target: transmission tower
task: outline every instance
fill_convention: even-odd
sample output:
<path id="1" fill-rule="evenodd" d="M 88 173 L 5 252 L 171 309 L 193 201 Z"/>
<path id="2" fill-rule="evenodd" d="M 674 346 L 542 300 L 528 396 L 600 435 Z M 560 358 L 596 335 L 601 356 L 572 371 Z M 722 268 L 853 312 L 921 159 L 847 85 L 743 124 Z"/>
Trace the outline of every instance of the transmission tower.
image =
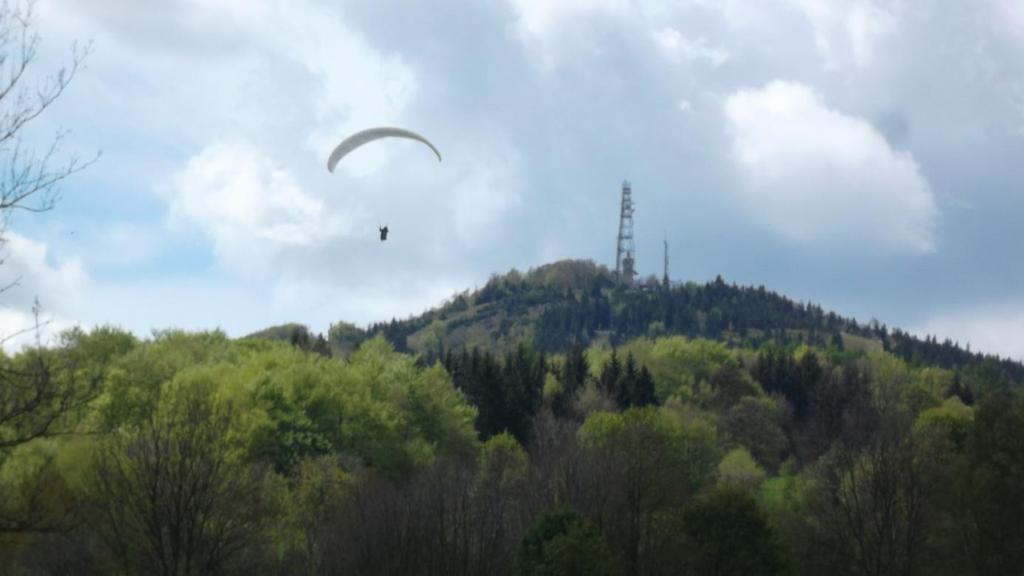
<path id="1" fill-rule="evenodd" d="M 631 284 L 636 274 L 635 265 L 635 247 L 633 233 L 633 221 L 634 205 L 631 193 L 631 184 L 625 180 L 622 185 L 620 218 L 617 242 L 616 271 L 620 281 Z"/>

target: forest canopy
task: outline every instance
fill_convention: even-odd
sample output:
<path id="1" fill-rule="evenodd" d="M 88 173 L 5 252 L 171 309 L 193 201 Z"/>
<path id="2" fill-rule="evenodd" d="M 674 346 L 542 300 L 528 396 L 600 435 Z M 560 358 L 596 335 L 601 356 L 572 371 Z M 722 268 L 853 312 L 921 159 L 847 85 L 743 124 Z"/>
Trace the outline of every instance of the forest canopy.
<path id="1" fill-rule="evenodd" d="M 293 339 L 229 338 L 222 333 L 165 331 L 143 340 L 114 328 L 68 332 L 57 347 L 32 348 L 1 358 L 6 372 L 41 361 L 77 395 L 72 403 L 50 405 L 57 415 L 45 433 L 34 437 L 32 417 L 2 420 L 3 563 L 23 573 L 199 573 L 534 574 L 788 573 L 919 574 L 1011 573 L 1024 567 L 1018 530 L 1024 511 L 1023 399 L 1017 386 L 991 371 L 910 364 L 889 352 L 768 342 L 753 348 L 679 336 L 634 339 L 619 346 L 574 346 L 562 354 L 544 354 L 526 340 L 504 354 L 481 348 L 449 350 L 434 360 L 399 352 L 381 336 L 362 341 L 351 353 L 334 357 Z M 0 407 L 24 405 L 26 399 L 10 387 Z"/>

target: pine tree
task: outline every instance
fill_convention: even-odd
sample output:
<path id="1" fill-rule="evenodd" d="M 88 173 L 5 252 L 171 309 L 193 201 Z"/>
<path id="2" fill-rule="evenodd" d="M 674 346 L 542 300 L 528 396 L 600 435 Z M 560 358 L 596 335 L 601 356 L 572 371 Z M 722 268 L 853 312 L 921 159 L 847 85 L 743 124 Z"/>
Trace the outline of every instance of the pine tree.
<path id="1" fill-rule="evenodd" d="M 318 334 L 318 335 L 312 346 L 312 351 L 315 353 L 327 358 L 331 357 L 330 347 L 323 334 Z"/>
<path id="2" fill-rule="evenodd" d="M 544 356 L 535 352 L 531 347 L 521 342 L 514 353 L 508 353 L 501 371 L 500 380 L 500 393 L 504 393 L 504 402 L 497 418 L 498 432 L 507 431 L 513 435 L 522 443 L 526 443 L 532 420 L 540 404 L 546 370 Z"/>
<path id="3" fill-rule="evenodd" d="M 813 396 L 823 376 L 823 371 L 814 352 L 808 351 L 803 355 L 796 370 L 797 378 L 795 384 L 784 392 L 793 406 L 795 419 L 800 422 L 806 417 L 810 400 Z"/>
<path id="4" fill-rule="evenodd" d="M 646 366 L 642 366 L 636 384 L 633 396 L 632 405 L 641 407 L 644 406 L 657 404 L 657 398 L 655 392 L 655 384 L 652 375 Z"/>
<path id="5" fill-rule="evenodd" d="M 624 373 L 615 384 L 614 391 L 614 398 L 621 409 L 625 409 L 633 406 L 634 395 L 639 375 L 633 354 L 630 352 L 627 357 Z"/>
<path id="6" fill-rule="evenodd" d="M 575 394 L 584 384 L 589 371 L 589 364 L 585 351 L 582 346 L 578 344 L 574 344 L 570 349 L 566 357 L 565 363 L 563 367 L 562 378 L 563 387 L 571 394 Z"/>
<path id="7" fill-rule="evenodd" d="M 589 370 L 589 364 L 585 351 L 581 345 L 577 343 L 572 346 L 566 356 L 560 376 L 562 389 L 553 400 L 552 409 L 556 416 L 563 417 L 568 416 L 572 401 L 580 389 L 584 386 Z"/>
<path id="8" fill-rule="evenodd" d="M 962 381 L 960 371 L 955 370 L 953 380 L 949 388 L 946 392 L 946 396 L 948 397 L 957 396 L 964 404 L 969 406 L 973 404 L 974 400 L 973 395 L 970 390 Z"/>
<path id="9" fill-rule="evenodd" d="M 607 396 L 611 398 L 615 398 L 616 389 L 622 374 L 622 366 L 617 355 L 617 350 L 613 348 L 610 360 L 604 365 L 599 380 L 600 390 Z"/>
<path id="10" fill-rule="evenodd" d="M 844 350 L 844 345 L 841 332 L 838 330 L 834 330 L 832 334 L 831 341 L 831 346 L 840 351 Z M 887 347 L 887 340 L 883 340 L 883 348 Z"/>

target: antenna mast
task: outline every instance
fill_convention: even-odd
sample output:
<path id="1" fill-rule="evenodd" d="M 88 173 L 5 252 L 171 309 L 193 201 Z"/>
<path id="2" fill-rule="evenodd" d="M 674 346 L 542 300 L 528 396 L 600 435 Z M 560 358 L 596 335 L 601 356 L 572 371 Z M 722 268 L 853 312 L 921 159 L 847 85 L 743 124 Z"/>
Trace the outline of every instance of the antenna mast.
<path id="1" fill-rule="evenodd" d="M 630 181 L 624 181 L 622 185 L 619 229 L 617 240 L 616 271 L 621 283 L 632 284 L 636 274 L 635 267 L 635 247 L 633 235 L 633 222 L 634 204 L 632 200 Z"/>
<path id="2" fill-rule="evenodd" d="M 667 239 L 667 233 L 664 240 L 664 264 L 663 279 L 662 279 L 664 287 L 668 288 L 670 284 L 669 275 L 669 249 Z"/>

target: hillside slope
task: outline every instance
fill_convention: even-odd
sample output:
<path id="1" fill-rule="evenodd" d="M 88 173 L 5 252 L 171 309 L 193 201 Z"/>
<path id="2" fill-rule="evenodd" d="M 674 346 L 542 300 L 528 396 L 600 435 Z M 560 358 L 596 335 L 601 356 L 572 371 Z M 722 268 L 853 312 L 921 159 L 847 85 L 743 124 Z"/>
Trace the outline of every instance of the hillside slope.
<path id="1" fill-rule="evenodd" d="M 762 287 L 741 287 L 718 278 L 705 284 L 688 283 L 665 286 L 651 279 L 630 288 L 617 285 L 613 272 L 590 261 L 567 260 L 545 265 L 523 273 L 516 271 L 493 276 L 481 290 L 461 293 L 437 308 L 411 318 L 376 324 L 363 331 L 343 322 L 332 326 L 329 336 L 332 350 L 350 349 L 361 340 L 381 333 L 401 351 L 417 352 L 432 357 L 442 349 L 481 347 L 501 352 L 526 339 L 546 352 L 563 352 L 573 343 L 617 345 L 641 336 L 679 335 L 704 338 L 753 347 L 770 340 L 780 344 L 802 343 L 849 348 L 883 348 L 909 362 L 950 368 L 985 365 L 1016 382 L 1024 382 L 1024 365 L 1014 361 L 967 351 L 948 340 L 941 342 L 933 337 L 922 339 L 881 324 L 866 325 L 808 303 L 797 302 Z"/>

